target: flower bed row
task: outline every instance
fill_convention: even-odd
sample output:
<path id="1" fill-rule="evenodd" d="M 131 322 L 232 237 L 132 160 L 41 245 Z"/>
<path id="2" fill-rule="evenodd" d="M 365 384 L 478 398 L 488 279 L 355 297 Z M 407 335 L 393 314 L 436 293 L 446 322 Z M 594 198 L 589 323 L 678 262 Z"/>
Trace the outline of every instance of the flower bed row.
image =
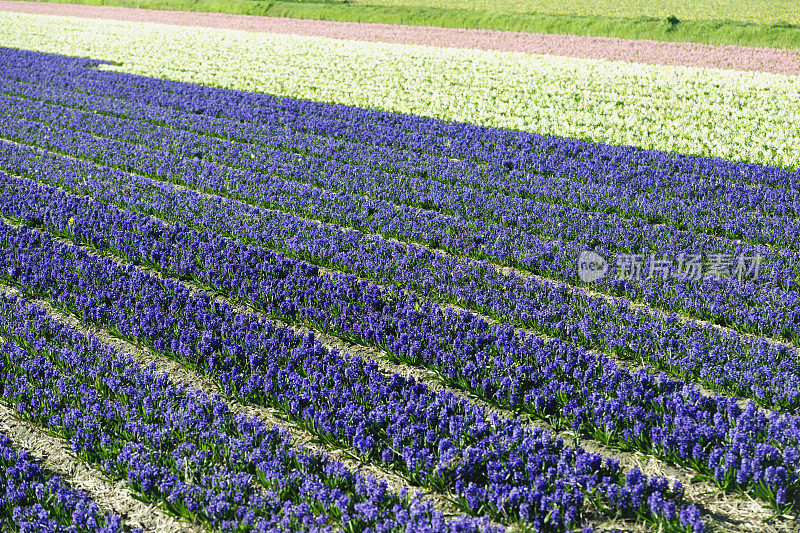
<path id="1" fill-rule="evenodd" d="M 796 211 L 785 181 L 786 172 L 762 167 L 766 182 L 751 171 L 744 174 L 751 177 L 742 182 L 742 172 L 721 172 L 716 169 L 680 164 L 662 155 L 666 161 L 644 160 L 637 153 L 601 145 L 592 145 L 592 149 L 576 150 L 575 142 L 556 138 L 536 138 L 539 142 L 516 145 L 517 155 L 498 149 L 485 153 L 489 161 L 475 160 L 475 154 L 457 152 L 445 155 L 441 151 L 466 142 L 452 134 L 445 141 L 430 137 L 420 141 L 402 140 L 416 133 L 394 129 L 394 143 L 388 132 L 375 140 L 375 124 L 364 117 L 356 123 L 362 128 L 347 128 L 312 113 L 289 118 L 276 113 L 256 122 L 245 122 L 243 116 L 236 120 L 158 104 L 151 91 L 120 98 L 126 88 L 97 78 L 95 71 L 77 88 L 65 87 L 57 80 L 40 75 L 43 63 L 26 63 L 24 68 L 0 70 L 0 89 L 3 93 L 137 122 L 139 132 L 160 131 L 159 127 L 226 139 L 251 145 L 245 148 L 258 150 L 264 147 L 352 163 L 388 172 L 427 177 L 441 182 L 465 184 L 489 192 L 497 192 L 672 225 L 685 230 L 699 230 L 724 236 L 741 237 L 770 242 L 768 238 L 747 228 L 746 220 L 765 220 L 772 223 L 766 215 L 795 215 Z M 735 225 L 718 215 L 721 208 L 740 211 Z M 769 179 L 775 173 L 784 179 Z M 773 235 L 781 242 L 787 236 Z M 776 218 L 791 223 L 793 218 Z"/>
<path id="2" fill-rule="evenodd" d="M 478 157 L 489 157 L 489 162 L 475 161 L 477 148 L 467 140 L 476 135 L 462 126 L 452 126 L 444 139 L 429 135 L 416 139 L 417 131 L 407 131 L 401 127 L 380 128 L 374 115 L 354 108 L 345 127 L 325 115 L 325 106 L 302 113 L 285 111 L 286 105 L 261 97 L 269 107 L 250 110 L 259 114 L 257 123 L 248 115 L 220 106 L 217 101 L 212 109 L 197 108 L 196 94 L 190 99 L 163 102 L 161 91 L 170 91 L 170 84 L 137 87 L 136 79 L 106 80 L 108 73 L 91 71 L 76 84 L 70 75 L 53 76 L 52 58 L 13 50 L 5 50 L 9 64 L 3 70 L 2 86 L 6 91 L 111 114 L 224 137 L 357 162 L 390 170 L 483 186 L 490 190 L 509 190 L 518 194 L 564 201 L 668 222 L 673 211 L 683 227 L 696 227 L 724 233 L 748 232 L 744 224 L 732 225 L 714 217 L 715 207 L 781 214 L 796 213 L 788 192 L 768 186 L 793 187 L 793 174 L 771 168 L 675 156 L 531 135 L 533 140 L 520 140 L 503 147 L 502 137 L 510 132 L 487 130 L 501 137 Z M 601 189 L 585 185 L 587 181 L 613 184 L 622 193 L 647 192 L 657 184 L 658 190 L 634 207 Z M 569 177 L 570 196 L 548 186 L 555 175 Z M 655 209 L 649 199 L 680 198 L 683 202 L 668 202 Z M 215 96 L 227 102 L 228 92 L 217 90 Z M 213 113 L 230 114 L 238 118 L 232 121 Z M 695 219 L 701 213 L 706 220 L 698 225 Z M 453 150 L 467 145 L 466 152 Z M 466 161 L 452 161 L 453 155 Z M 376 141 L 376 128 L 382 131 Z M 258 96 L 244 94 L 257 101 Z"/>
<path id="3" fill-rule="evenodd" d="M 675 316 L 655 314 L 618 300 L 612 302 L 564 286 L 526 277 L 501 275 L 488 265 L 431 252 L 427 250 L 305 221 L 289 215 L 257 208 L 234 201 L 223 202 L 156 181 L 83 162 L 6 144 L 0 160 L 0 166 L 45 182 L 95 196 L 106 201 L 202 229 L 209 229 L 253 244 L 270 247 L 338 269 L 343 269 L 385 283 L 406 287 L 434 300 L 451 302 L 587 347 L 603 350 L 661 368 L 681 378 L 698 381 L 715 389 L 754 399 L 763 404 L 795 409 L 800 399 L 797 383 L 799 371 L 793 348 L 716 329 L 706 325 L 680 322 Z"/>
<path id="4" fill-rule="evenodd" d="M 463 182 L 492 191 L 502 191 L 643 218 L 656 222 L 669 222 L 672 215 L 684 229 L 697 228 L 722 234 L 764 240 L 763 231 L 754 233 L 747 223 L 748 218 L 769 226 L 793 221 L 780 215 L 796 213 L 789 192 L 764 185 L 763 180 L 791 187 L 791 173 L 753 165 L 720 171 L 714 167 L 715 161 L 695 160 L 690 165 L 661 154 L 664 161 L 635 157 L 638 153 L 599 145 L 591 145 L 576 149 L 575 142 L 554 138 L 539 138 L 541 146 L 531 143 L 515 143 L 516 159 L 500 147 L 493 146 L 489 164 L 473 162 L 474 155 L 458 154 L 470 161 L 453 161 L 441 155 L 442 143 L 426 138 L 435 154 L 404 153 L 409 146 L 424 145 L 424 141 L 401 143 L 401 153 L 394 147 L 373 146 L 364 131 L 347 129 L 343 139 L 338 124 L 328 124 L 315 114 L 302 114 L 295 120 L 267 115 L 257 123 L 230 120 L 207 114 L 219 111 L 196 108 L 177 110 L 169 106 L 147 105 L 148 101 L 161 102 L 157 91 L 167 90 L 159 85 L 157 90 L 143 88 L 129 96 L 133 101 L 118 98 L 130 91 L 129 84 L 107 83 L 94 71 L 89 71 L 89 79 L 81 79 L 77 92 L 62 88 L 59 80 L 54 80 L 49 64 L 43 60 L 40 64 L 26 61 L 24 68 L 4 68 L 3 88 L 16 94 L 74 105 L 119 116 L 246 141 L 253 141 L 273 147 L 358 163 L 387 170 L 426 176 L 446 182 Z M 567 176 L 568 194 L 553 186 L 554 176 Z M 463 143 L 455 131 L 445 140 L 448 145 Z M 743 209 L 739 223 L 732 223 L 730 210 Z M 373 136 L 375 127 L 366 116 L 360 118 Z M 593 187 L 596 181 L 620 192 L 616 196 L 604 187 Z M 281 104 L 269 102 L 272 113 L 279 114 Z M 722 205 L 728 211 L 727 219 L 720 219 L 718 211 Z M 401 139 L 409 134 L 395 128 L 394 136 Z M 649 192 L 649 196 L 635 202 L 636 195 Z M 773 237 L 781 241 L 789 237 L 776 232 Z M 40 71 L 44 63 L 49 68 L 45 77 Z M 778 217 L 766 217 L 764 213 L 777 213 Z M 742 183 L 743 175 L 753 178 Z M 12 61 L 22 59 L 13 54 Z M 360 110 L 352 110 L 357 117 Z"/>
<path id="5" fill-rule="evenodd" d="M 75 131 L 128 142 L 174 153 L 179 156 L 204 159 L 230 167 L 305 181 L 309 180 L 308 172 L 312 169 L 311 184 L 324 188 L 364 194 L 401 205 L 419 206 L 485 223 L 498 222 L 511 226 L 514 231 L 567 240 L 579 240 L 598 235 L 600 245 L 611 251 L 624 252 L 650 245 L 653 237 L 641 223 L 662 224 L 661 239 L 671 237 L 684 246 L 694 233 L 708 234 L 725 239 L 706 239 L 718 249 L 730 250 L 730 239 L 797 250 L 800 245 L 799 224 L 791 191 L 731 184 L 721 192 L 719 184 L 690 176 L 691 181 L 677 186 L 678 192 L 664 191 L 675 176 L 666 177 L 649 169 L 640 172 L 644 179 L 637 183 L 630 175 L 614 177 L 622 183 L 599 185 L 542 174 L 523 174 L 529 178 L 525 187 L 509 181 L 507 170 L 498 178 L 477 167 L 481 172 L 474 176 L 475 165 L 462 165 L 457 169 L 432 169 L 398 161 L 403 155 L 391 152 L 368 158 L 368 147 L 352 142 L 323 143 L 318 139 L 293 139 L 277 127 L 267 139 L 277 147 L 230 141 L 142 121 L 132 120 L 12 97 L 3 97 L 0 103 L 2 113 Z M 588 218 L 594 226 L 562 229 L 551 221 L 559 217 Z M 639 232 L 638 240 L 632 236 L 619 243 L 608 238 L 609 228 L 620 227 L 628 233 Z M 511 259 L 524 264 L 526 259 L 520 247 Z M 531 212 L 537 223 L 531 226 L 519 213 Z M 594 181 L 592 167 L 581 164 L 580 168 Z M 307 173 L 285 172 L 287 167 L 304 167 Z M 700 196 L 697 201 L 684 195 Z"/>
<path id="6" fill-rule="evenodd" d="M 558 341 L 547 342 L 520 334 L 503 325 L 491 327 L 467 313 L 455 313 L 421 302 L 407 294 L 381 290 L 351 277 L 335 274 L 321 276 L 311 265 L 210 233 L 190 231 L 180 224 L 168 225 L 151 217 L 131 213 L 84 198 L 74 198 L 54 189 L 7 177 L 2 189 L 0 213 L 46 227 L 49 231 L 179 279 L 188 279 L 249 304 L 274 317 L 315 327 L 368 346 L 383 348 L 393 359 L 435 370 L 445 382 L 474 393 L 494 403 L 531 414 L 617 447 L 651 453 L 696 469 L 724 487 L 749 491 L 782 506 L 796 499 L 800 417 L 758 411 L 752 403 L 743 411 L 732 397 L 707 398 L 687 384 L 639 372 L 632 375 L 612 361 Z"/>
<path id="7" fill-rule="evenodd" d="M 120 517 L 113 514 L 102 514 L 94 501 L 84 493 L 73 491 L 65 486 L 63 482 L 58 476 L 48 472 L 25 451 L 15 450 L 10 439 L 5 435 L 0 434 L 0 529 L 4 530 L 34 532 L 71 533 L 85 532 L 114 533 L 124 530 Z M 0 368 L 5 369 L 5 364 L 0 364 Z"/>
<path id="8" fill-rule="evenodd" d="M 435 489 L 454 492 L 460 505 L 473 514 L 486 514 L 504 522 L 524 521 L 540 529 L 569 527 L 579 521 L 583 498 L 589 498 L 610 512 L 664 522 L 668 525 L 703 528 L 696 509 L 679 505 L 663 480 L 650 479 L 634 471 L 624 477 L 617 462 L 568 447 L 545 430 L 524 428 L 515 420 L 497 418 L 447 393 L 438 394 L 396 375 L 383 375 L 373 363 L 327 351 L 309 336 L 302 338 L 253 315 L 235 313 L 229 306 L 216 303 L 205 293 L 193 294 L 178 282 L 166 281 L 107 259 L 94 259 L 73 246 L 54 244 L 46 234 L 4 226 L 3 247 L 8 250 L 0 269 L 7 281 L 19 285 L 23 293 L 45 297 L 91 324 L 98 324 L 134 342 L 144 342 L 157 352 L 182 361 L 219 379 L 226 391 L 242 400 L 273 406 L 327 441 L 353 450 L 367 459 L 387 465 L 413 481 Z M 197 261 L 194 257 L 174 258 L 179 265 Z"/>
<path id="9" fill-rule="evenodd" d="M 542 212 L 520 205 L 510 214 L 501 207 L 485 200 L 475 191 L 469 196 L 448 192 L 441 183 L 441 194 L 430 192 L 429 181 L 389 187 L 400 196 L 387 201 L 379 190 L 375 199 L 362 196 L 363 191 L 376 192 L 371 173 L 353 174 L 328 162 L 304 163 L 280 151 L 263 161 L 277 176 L 248 172 L 108 138 L 86 138 L 84 133 L 7 116 L 7 123 L 0 135 L 117 167 L 230 197 L 388 236 L 441 248 L 453 253 L 520 266 L 537 273 L 574 283 L 578 276 L 576 265 L 580 253 L 595 244 L 605 257 L 613 258 L 615 252 L 642 251 L 642 235 L 651 241 L 645 245 L 671 260 L 673 273 L 647 276 L 652 258 L 647 258 L 632 280 L 616 279 L 612 270 L 598 288 L 670 311 L 678 311 L 747 333 L 769 335 L 798 343 L 800 328 L 793 316 L 800 311 L 794 279 L 799 254 L 682 232 L 679 239 L 645 223 L 630 228 L 596 217 L 580 218 L 566 208 L 556 209 L 545 203 Z M 709 259 L 716 254 L 729 254 L 732 263 L 720 266 L 719 277 L 681 279 L 673 274 L 675 258 L 695 256 Z M 449 206 L 464 204 L 463 213 L 445 214 L 416 208 L 433 203 Z M 744 258 L 740 280 L 734 276 L 740 258 Z M 542 226 L 561 229 L 556 235 L 543 231 Z M 177 140 L 166 138 L 167 144 L 177 144 Z M 502 222 L 486 220 L 500 216 Z M 328 190 L 340 186 L 346 191 Z M 752 265 L 760 257 L 758 269 Z"/>
<path id="10" fill-rule="evenodd" d="M 210 399 L 194 390 L 172 384 L 165 375 L 141 369 L 132 358 L 49 318 L 45 310 L 4 294 L 0 298 L 0 330 L 7 339 L 0 347 L 3 363 L 0 378 L 3 388 L 2 402 L 13 405 L 19 415 L 70 441 L 77 458 L 95 466 L 114 480 L 124 480 L 146 500 L 158 504 L 180 517 L 225 531 L 271 531 L 277 528 L 288 531 L 394 531 L 407 528 L 423 531 L 493 531 L 485 519 L 458 518 L 448 521 L 430 506 L 403 494 L 393 494 L 382 481 L 352 473 L 342 465 L 325 457 L 293 449 L 288 435 L 245 416 L 233 414 L 219 398 Z"/>

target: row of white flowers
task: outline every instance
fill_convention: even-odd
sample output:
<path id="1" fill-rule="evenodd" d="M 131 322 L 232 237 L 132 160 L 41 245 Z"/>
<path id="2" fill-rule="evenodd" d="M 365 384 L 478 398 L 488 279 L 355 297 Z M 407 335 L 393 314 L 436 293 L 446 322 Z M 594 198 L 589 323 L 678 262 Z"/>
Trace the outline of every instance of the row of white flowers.
<path id="1" fill-rule="evenodd" d="M 800 82 L 797 77 L 685 67 L 669 67 L 550 56 L 377 43 L 128 22 L 0 13 L 0 45 L 116 61 L 120 71 L 316 100 L 596 141 L 795 168 L 800 166 Z"/>

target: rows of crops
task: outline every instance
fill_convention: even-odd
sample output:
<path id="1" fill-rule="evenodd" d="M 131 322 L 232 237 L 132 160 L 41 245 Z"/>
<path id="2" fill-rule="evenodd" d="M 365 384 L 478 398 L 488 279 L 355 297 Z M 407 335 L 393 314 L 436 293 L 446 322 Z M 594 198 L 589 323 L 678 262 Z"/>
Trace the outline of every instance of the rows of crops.
<path id="1" fill-rule="evenodd" d="M 0 402 L 28 424 L 70 443 L 76 460 L 130 486 L 137 497 L 202 528 L 232 531 L 424 531 L 577 530 L 606 522 L 675 531 L 703 531 L 712 519 L 680 482 L 647 473 L 618 458 L 643 453 L 729 495 L 753 498 L 771 513 L 788 515 L 800 497 L 800 379 L 799 342 L 797 172 L 750 163 L 698 158 L 203 86 L 98 69 L 96 61 L 4 48 L 0 50 L 0 244 Z M 21 530 L 118 531 L 131 527 L 0 438 L 0 514 Z M 174 362 L 221 394 L 210 395 L 177 383 L 120 346 L 143 352 L 150 361 Z M 602 262 L 600 276 L 586 276 L 585 257 Z M 281 427 L 268 424 L 260 413 L 282 420 Z M 298 446 L 298 434 L 319 447 Z"/>
<path id="2" fill-rule="evenodd" d="M 796 169 L 800 155 L 800 77 L 708 68 L 687 68 L 549 55 L 407 45 L 215 29 L 61 17 L 50 17 L 0 12 L 0 45 L 105 60 L 102 69 L 346 105 L 586 140 Z M 769 61 L 782 62 L 788 57 L 779 54 Z"/>

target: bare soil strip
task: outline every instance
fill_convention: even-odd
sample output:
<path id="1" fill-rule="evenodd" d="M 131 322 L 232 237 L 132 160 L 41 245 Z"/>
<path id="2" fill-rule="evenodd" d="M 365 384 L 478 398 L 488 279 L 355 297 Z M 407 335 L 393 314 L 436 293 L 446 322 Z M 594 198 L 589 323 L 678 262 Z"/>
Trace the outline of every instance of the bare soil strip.
<path id="1" fill-rule="evenodd" d="M 794 76 L 800 74 L 800 50 L 787 50 L 729 45 L 724 46 L 693 43 L 667 42 L 600 37 L 525 33 L 490 30 L 463 29 L 350 22 L 325 21 L 227 14 L 152 10 L 115 7 L 0 0 L 0 10 L 34 14 L 70 16 L 242 30 L 254 32 L 318 36 L 340 39 L 472 49 L 552 55 L 658 65 L 702 67 L 747 71 L 757 71 Z"/>

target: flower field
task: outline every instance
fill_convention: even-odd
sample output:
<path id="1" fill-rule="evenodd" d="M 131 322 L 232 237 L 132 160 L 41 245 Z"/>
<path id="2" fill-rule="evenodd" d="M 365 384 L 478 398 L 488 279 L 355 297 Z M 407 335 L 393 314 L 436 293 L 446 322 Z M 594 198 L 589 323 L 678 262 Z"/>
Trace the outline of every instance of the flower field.
<path id="1" fill-rule="evenodd" d="M 800 158 L 800 77 L 716 69 L 652 65 L 558 56 L 404 45 L 292 35 L 262 34 L 229 30 L 62 17 L 50 17 L 0 12 L 0 45 L 70 55 L 120 63 L 102 67 L 123 72 L 323 102 L 327 102 L 500 128 L 510 128 L 591 141 L 748 162 L 794 169 Z"/>
<path id="2" fill-rule="evenodd" d="M 797 75 L 760 71 L 756 63 L 725 69 L 361 40 L 0 12 L 0 306 L 0 531 L 317 531 L 322 532 L 793 531 L 800 497 L 800 243 Z"/>

